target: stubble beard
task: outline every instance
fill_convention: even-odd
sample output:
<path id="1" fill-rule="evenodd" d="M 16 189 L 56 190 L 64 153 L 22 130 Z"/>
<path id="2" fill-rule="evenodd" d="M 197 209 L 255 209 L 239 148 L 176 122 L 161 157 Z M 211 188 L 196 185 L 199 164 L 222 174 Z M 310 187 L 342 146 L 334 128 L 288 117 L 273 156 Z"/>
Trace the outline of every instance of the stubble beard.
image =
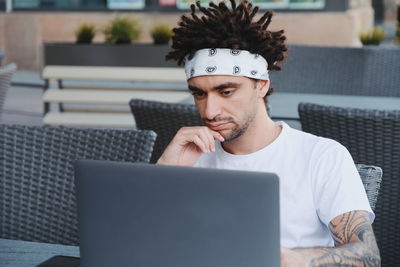
<path id="1" fill-rule="evenodd" d="M 235 121 L 232 117 L 218 117 L 212 120 L 213 121 L 222 121 L 232 123 L 235 125 L 227 134 L 222 134 L 220 131 L 220 133 L 224 138 L 224 142 L 229 142 L 234 140 L 238 138 L 244 134 L 248 129 L 254 120 L 256 116 L 256 109 L 257 111 L 255 104 L 254 106 L 253 104 L 254 108 L 248 112 L 246 117 L 245 118 L 243 123 L 239 123 Z M 209 122 L 210 120 L 203 119 L 204 122 Z"/>
<path id="2" fill-rule="evenodd" d="M 235 122 L 236 125 L 226 137 L 224 137 L 224 142 L 230 142 L 240 137 L 245 133 L 246 133 L 249 128 L 253 122 L 256 116 L 257 112 L 257 99 L 256 95 L 254 95 L 253 102 L 251 105 L 252 109 L 248 110 L 247 114 L 244 118 L 244 119 L 243 123 L 239 123 Z"/>
<path id="3" fill-rule="evenodd" d="M 230 132 L 227 136 L 224 136 L 224 142 L 230 142 L 238 138 L 244 134 L 248 129 L 251 124 L 254 120 L 256 114 L 255 113 L 254 111 L 247 116 L 244 122 L 245 123 L 240 124 L 236 122 L 234 122 L 236 125 Z"/>

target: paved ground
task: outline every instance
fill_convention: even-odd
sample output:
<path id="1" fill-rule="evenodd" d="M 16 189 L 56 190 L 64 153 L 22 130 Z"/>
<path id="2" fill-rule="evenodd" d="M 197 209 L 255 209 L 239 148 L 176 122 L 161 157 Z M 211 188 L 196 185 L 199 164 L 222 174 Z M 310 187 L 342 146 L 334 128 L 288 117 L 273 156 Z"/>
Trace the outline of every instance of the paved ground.
<path id="1" fill-rule="evenodd" d="M 36 125 L 42 125 L 42 115 L 43 111 L 42 102 L 42 87 L 44 83 L 40 76 L 39 72 L 25 71 L 17 71 L 13 76 L 11 88 L 8 90 L 2 112 L 1 117 L 2 123 L 13 124 Z"/>
<path id="2" fill-rule="evenodd" d="M 38 125 L 42 125 L 42 115 L 43 111 L 42 102 L 42 89 L 37 87 L 19 86 L 13 85 L 8 92 L 5 101 L 3 108 L 2 119 L 2 123 L 13 124 Z"/>

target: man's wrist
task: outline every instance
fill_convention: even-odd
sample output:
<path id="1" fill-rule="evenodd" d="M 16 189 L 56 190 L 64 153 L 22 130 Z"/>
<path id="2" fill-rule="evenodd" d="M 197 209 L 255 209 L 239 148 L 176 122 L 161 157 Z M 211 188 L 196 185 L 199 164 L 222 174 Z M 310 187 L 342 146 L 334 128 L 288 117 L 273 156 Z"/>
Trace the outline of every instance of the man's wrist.
<path id="1" fill-rule="evenodd" d="M 311 267 L 318 266 L 318 265 L 315 260 L 316 259 L 328 252 L 333 248 L 325 247 L 316 247 L 314 248 L 294 248 L 293 250 L 298 253 L 302 255 L 301 256 L 303 260 L 304 266 L 309 266 Z"/>

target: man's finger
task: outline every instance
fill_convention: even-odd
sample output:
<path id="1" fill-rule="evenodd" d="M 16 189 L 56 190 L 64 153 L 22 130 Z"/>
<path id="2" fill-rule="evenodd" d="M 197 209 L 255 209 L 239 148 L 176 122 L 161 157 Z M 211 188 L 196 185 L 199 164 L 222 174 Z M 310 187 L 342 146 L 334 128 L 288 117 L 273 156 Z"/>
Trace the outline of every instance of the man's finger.
<path id="1" fill-rule="evenodd" d="M 218 132 L 210 130 L 212 133 L 213 137 L 221 142 L 224 142 L 225 140 L 223 136 Z"/>
<path id="2" fill-rule="evenodd" d="M 203 153 L 207 153 L 209 152 L 206 144 L 198 135 L 194 135 L 193 140 L 194 143 L 200 148 Z"/>
<path id="3" fill-rule="evenodd" d="M 200 139 L 204 142 L 206 146 L 208 151 L 206 152 L 211 152 L 214 145 L 215 141 L 210 132 L 206 129 L 201 129 L 198 134 L 199 134 Z"/>
<path id="4" fill-rule="evenodd" d="M 209 145 L 209 147 L 210 151 L 215 152 L 215 139 L 213 135 L 210 131 L 209 129 L 205 129 L 205 133 L 208 139 Z"/>

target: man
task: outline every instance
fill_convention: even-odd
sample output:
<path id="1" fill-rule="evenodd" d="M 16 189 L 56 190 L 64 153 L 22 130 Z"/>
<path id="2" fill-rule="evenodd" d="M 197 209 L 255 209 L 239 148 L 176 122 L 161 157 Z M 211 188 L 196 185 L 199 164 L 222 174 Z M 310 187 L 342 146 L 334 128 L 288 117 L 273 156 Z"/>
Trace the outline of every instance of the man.
<path id="1" fill-rule="evenodd" d="M 179 130 L 158 161 L 162 164 L 272 172 L 279 174 L 280 180 L 281 224 L 281 252 L 282 266 L 380 266 L 379 252 L 371 226 L 374 216 L 369 204 L 361 181 L 349 152 L 342 146 L 333 140 L 314 136 L 291 128 L 283 122 L 274 122 L 268 116 L 265 103 L 267 95 L 271 92 L 268 70 L 280 70 L 278 63 L 283 60 L 287 49 L 284 43 L 285 37 L 282 31 L 274 32 L 266 30 L 271 22 L 272 12 L 266 12 L 258 21 L 252 21 L 259 9 L 246 2 L 241 2 L 238 6 L 231 0 L 231 10 L 223 2 L 218 5 L 211 3 L 209 9 L 196 5 L 205 14 L 200 18 L 196 15 L 195 6 L 191 5 L 191 17 L 183 16 L 178 28 L 174 28 L 173 49 L 166 58 L 177 60 L 179 65 L 184 62 L 189 88 L 194 96 L 194 100 L 205 125 L 200 127 L 184 127 Z"/>

